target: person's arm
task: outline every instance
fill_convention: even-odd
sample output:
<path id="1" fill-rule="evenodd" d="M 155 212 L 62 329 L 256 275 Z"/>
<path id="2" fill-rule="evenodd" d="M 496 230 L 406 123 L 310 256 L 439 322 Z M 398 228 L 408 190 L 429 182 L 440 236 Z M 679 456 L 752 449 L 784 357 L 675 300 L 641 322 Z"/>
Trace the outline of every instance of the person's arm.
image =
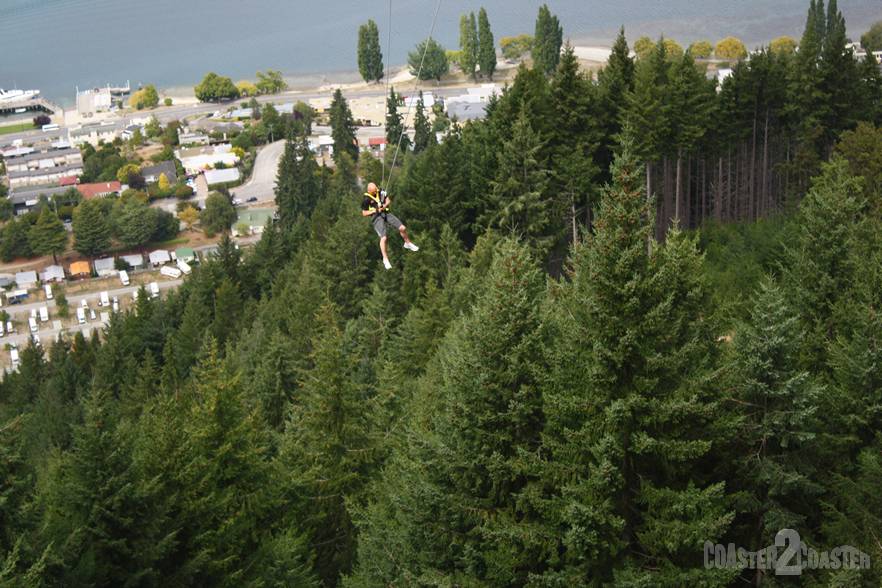
<path id="1" fill-rule="evenodd" d="M 374 209 L 370 209 L 366 210 L 362 210 L 361 212 L 363 217 L 366 217 L 371 216 L 377 212 L 379 212 L 378 210 Z"/>

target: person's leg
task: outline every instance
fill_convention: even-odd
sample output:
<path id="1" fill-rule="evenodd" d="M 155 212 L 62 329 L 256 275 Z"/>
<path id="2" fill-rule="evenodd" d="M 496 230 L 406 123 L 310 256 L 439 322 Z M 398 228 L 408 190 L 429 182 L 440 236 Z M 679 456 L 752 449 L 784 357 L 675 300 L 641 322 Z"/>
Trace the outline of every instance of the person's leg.
<path id="1" fill-rule="evenodd" d="M 386 219 L 387 223 L 396 228 L 403 239 L 405 248 L 406 248 L 412 251 L 418 251 L 419 249 L 416 245 L 412 243 L 406 230 L 406 226 L 398 218 L 391 214 L 388 214 Z"/>
<path id="2" fill-rule="evenodd" d="M 387 249 L 387 245 L 386 224 L 384 220 L 381 216 L 376 216 L 373 221 L 373 225 L 376 232 L 380 239 L 380 247 L 383 259 L 384 268 L 391 269 L 391 264 L 388 258 Z"/>

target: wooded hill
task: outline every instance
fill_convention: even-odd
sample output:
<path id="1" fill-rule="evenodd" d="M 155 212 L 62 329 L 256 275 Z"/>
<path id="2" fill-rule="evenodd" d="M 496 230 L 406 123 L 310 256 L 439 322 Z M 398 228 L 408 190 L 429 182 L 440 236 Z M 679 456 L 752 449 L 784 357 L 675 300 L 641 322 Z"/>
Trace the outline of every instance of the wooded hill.
<path id="1" fill-rule="evenodd" d="M 280 217 L 245 255 L 224 238 L 217 258 L 197 268 L 180 289 L 159 301 L 140 295 L 135 311 L 115 316 L 102 339 L 71 338 L 53 346 L 47 358 L 33 345 L 21 352 L 21 367 L 0 384 L 0 586 L 420 586 L 737 585 L 765 580 L 756 570 L 704 569 L 704 543 L 733 542 L 751 551 L 770 545 L 780 528 L 793 528 L 814 548 L 852 545 L 872 557 L 871 569 L 805 571 L 804 584 L 879 586 L 882 461 L 882 319 L 882 179 L 877 76 L 855 76 L 850 91 L 868 98 L 847 118 L 834 98 L 845 86 L 827 86 L 793 115 L 801 56 L 761 55 L 739 65 L 718 95 L 687 59 L 672 63 L 661 52 L 632 64 L 623 39 L 595 85 L 566 52 L 551 80 L 527 68 L 490 107 L 486 120 L 453 127 L 444 141 L 407 155 L 391 186 L 395 213 L 404 219 L 422 250 L 407 253 L 391 238 L 392 272 L 381 269 L 375 236 L 359 214 L 360 182 L 383 172 L 364 155 L 358 166 L 341 151 L 334 171 L 317 166 L 302 137 L 291 137 L 280 167 L 277 194 Z M 638 92 L 675 104 L 679 77 L 696 80 L 703 100 L 719 109 L 748 105 L 703 121 L 699 140 L 672 123 L 653 136 L 649 113 L 673 117 L 684 108 L 644 109 Z M 758 82 L 763 63 L 778 63 L 790 84 L 778 107 Z M 680 229 L 669 221 L 676 212 L 676 168 L 680 167 Z M 683 230 L 714 216 L 733 223 Z M 832 75 L 821 51 L 812 75 Z M 727 185 L 718 205 L 719 157 Z"/>

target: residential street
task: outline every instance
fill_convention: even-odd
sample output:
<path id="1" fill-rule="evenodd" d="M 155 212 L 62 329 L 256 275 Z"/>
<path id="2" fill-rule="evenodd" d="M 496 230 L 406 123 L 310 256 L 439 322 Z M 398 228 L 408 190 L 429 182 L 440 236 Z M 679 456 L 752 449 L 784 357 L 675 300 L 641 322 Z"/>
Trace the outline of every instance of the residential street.
<path id="1" fill-rule="evenodd" d="M 279 162 L 284 151 L 285 141 L 280 140 L 262 147 L 258 152 L 251 177 L 246 183 L 231 190 L 232 198 L 238 198 L 245 204 L 249 198 L 256 197 L 258 202 L 273 201 L 275 184 Z"/>

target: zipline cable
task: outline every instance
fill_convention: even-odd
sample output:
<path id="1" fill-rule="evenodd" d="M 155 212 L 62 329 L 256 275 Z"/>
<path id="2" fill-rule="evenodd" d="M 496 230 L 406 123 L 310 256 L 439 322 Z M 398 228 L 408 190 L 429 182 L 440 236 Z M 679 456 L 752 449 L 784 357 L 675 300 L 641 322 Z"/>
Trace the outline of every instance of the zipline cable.
<path id="1" fill-rule="evenodd" d="M 392 0 L 388 0 L 388 5 L 387 30 L 388 28 L 387 41 L 386 63 L 385 74 L 385 92 L 384 97 L 388 100 L 389 93 L 390 79 L 391 50 L 392 38 Z M 386 174 L 385 157 L 382 157 L 382 181 L 381 185 L 385 185 Z"/>
<path id="2" fill-rule="evenodd" d="M 402 131 L 399 136 L 390 169 L 389 174 L 389 184 L 386 188 L 387 192 L 391 191 L 392 179 L 395 165 L 400 148 L 401 142 L 406 131 L 408 119 L 416 97 L 418 95 L 421 82 L 421 74 L 429 46 L 429 42 L 433 36 L 441 3 L 441 0 L 437 0 L 428 37 L 427 37 L 417 74 L 417 90 L 411 98 L 402 126 Z"/>

